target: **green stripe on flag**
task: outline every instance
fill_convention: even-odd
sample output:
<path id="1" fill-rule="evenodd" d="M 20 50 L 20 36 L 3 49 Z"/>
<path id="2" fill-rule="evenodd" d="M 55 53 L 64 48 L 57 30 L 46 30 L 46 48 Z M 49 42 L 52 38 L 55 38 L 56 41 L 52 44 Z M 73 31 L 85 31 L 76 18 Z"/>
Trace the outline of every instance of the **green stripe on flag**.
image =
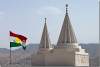
<path id="1" fill-rule="evenodd" d="M 20 43 L 10 42 L 10 47 L 18 47 L 22 45 Z"/>

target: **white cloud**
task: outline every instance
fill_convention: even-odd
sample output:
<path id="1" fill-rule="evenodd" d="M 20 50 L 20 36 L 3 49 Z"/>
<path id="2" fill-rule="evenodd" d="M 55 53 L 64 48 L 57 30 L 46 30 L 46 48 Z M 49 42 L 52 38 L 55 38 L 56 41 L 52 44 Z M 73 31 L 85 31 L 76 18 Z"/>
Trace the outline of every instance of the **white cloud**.
<path id="1" fill-rule="evenodd" d="M 59 8 L 50 6 L 46 6 L 48 7 L 42 7 L 38 9 L 40 10 L 37 11 L 39 15 L 57 15 L 62 14 L 62 12 Z"/>

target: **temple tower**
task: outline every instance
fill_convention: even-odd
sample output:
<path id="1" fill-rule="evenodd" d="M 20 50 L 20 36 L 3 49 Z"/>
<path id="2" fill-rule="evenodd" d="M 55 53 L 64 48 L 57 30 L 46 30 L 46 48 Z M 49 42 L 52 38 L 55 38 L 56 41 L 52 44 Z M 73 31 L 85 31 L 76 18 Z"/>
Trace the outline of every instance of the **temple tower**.
<path id="1" fill-rule="evenodd" d="M 57 48 L 64 48 L 67 47 L 65 48 L 69 47 L 74 48 L 78 47 L 78 45 L 76 37 L 73 29 L 68 15 L 68 5 L 66 5 L 66 12 L 65 16 L 62 27 L 59 38 L 57 44 Z"/>
<path id="2" fill-rule="evenodd" d="M 62 27 L 59 37 L 56 47 L 55 45 L 53 49 L 50 42 L 50 39 L 48 33 L 46 22 L 46 17 L 45 19 L 45 23 L 41 39 L 38 52 L 37 53 L 37 54 L 32 56 L 32 65 L 35 65 L 42 66 L 40 65 L 45 66 L 70 66 L 74 67 L 81 66 L 79 67 L 83 66 L 81 67 L 85 66 L 83 67 L 89 67 L 89 54 L 84 50 L 86 49 L 82 49 L 80 45 L 78 43 L 73 29 L 68 15 L 68 5 L 66 5 L 66 12 Z"/>
<path id="3" fill-rule="evenodd" d="M 67 10 L 68 11 L 67 9 L 68 5 L 66 5 L 66 12 L 64 20 L 60 34 L 57 45 L 59 46 L 63 46 L 63 44 L 68 43 L 77 43 L 77 40 L 74 32 L 69 18 L 68 14 Z"/>
<path id="4" fill-rule="evenodd" d="M 88 53 L 86 53 L 85 49 L 82 49 L 80 45 L 78 43 L 73 29 L 71 24 L 70 19 L 68 15 L 68 5 L 66 5 L 66 12 L 62 27 L 59 37 L 57 44 L 54 49 L 54 53 L 56 57 L 55 56 L 56 60 L 58 57 L 59 59 L 55 61 L 58 61 L 55 63 L 59 63 L 55 65 L 59 65 L 72 66 L 89 66 L 89 57 Z"/>
<path id="5" fill-rule="evenodd" d="M 39 53 L 43 53 L 48 52 L 51 48 L 52 50 L 52 48 L 49 36 L 47 26 L 46 21 L 47 19 L 45 17 L 45 22 L 43 30 L 41 39 L 39 47 Z"/>
<path id="6" fill-rule="evenodd" d="M 45 17 L 45 21 L 43 30 L 41 40 L 39 46 L 39 50 L 38 48 L 37 54 L 32 55 L 32 65 L 37 66 L 45 66 L 46 64 L 46 57 L 48 53 L 49 55 L 49 53 L 52 48 L 49 36 L 47 26 L 46 19 Z"/>

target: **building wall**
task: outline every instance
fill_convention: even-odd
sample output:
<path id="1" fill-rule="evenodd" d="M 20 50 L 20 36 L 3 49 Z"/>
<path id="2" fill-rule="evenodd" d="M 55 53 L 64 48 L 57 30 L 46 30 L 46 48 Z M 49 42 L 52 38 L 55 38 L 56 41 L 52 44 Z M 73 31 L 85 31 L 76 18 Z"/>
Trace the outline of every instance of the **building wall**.
<path id="1" fill-rule="evenodd" d="M 46 60 L 45 58 L 46 65 L 50 65 L 61 66 L 74 66 L 74 53 L 68 52 L 64 50 L 66 49 L 54 49 L 54 52 L 52 53 L 50 53 L 46 55 Z"/>
<path id="2" fill-rule="evenodd" d="M 89 66 L 89 56 L 84 54 L 76 54 L 75 57 L 76 61 L 75 59 L 75 65 L 78 66 Z"/>
<path id="3" fill-rule="evenodd" d="M 62 48 L 58 48 L 60 49 L 54 49 L 45 53 L 46 52 L 41 53 L 43 52 L 39 53 L 37 53 L 37 54 L 32 56 L 32 65 L 37 66 L 38 65 L 39 66 L 43 65 L 43 66 L 47 65 L 45 66 L 53 66 L 51 65 L 56 66 L 89 66 L 89 58 L 88 53 L 85 53 L 73 51 L 69 51 L 65 48 L 66 49 Z"/>
<path id="4" fill-rule="evenodd" d="M 35 54 L 37 55 L 32 55 L 32 62 L 31 62 L 33 66 L 42 66 L 40 65 L 44 66 L 45 64 L 45 55 L 41 54 Z"/>

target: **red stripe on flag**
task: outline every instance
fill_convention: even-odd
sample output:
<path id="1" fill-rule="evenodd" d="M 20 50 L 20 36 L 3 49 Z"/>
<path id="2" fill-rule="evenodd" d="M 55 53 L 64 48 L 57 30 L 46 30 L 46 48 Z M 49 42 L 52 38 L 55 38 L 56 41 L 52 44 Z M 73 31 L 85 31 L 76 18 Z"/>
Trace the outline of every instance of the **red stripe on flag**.
<path id="1" fill-rule="evenodd" d="M 10 31 L 10 36 L 17 37 L 20 39 L 22 40 L 20 41 L 26 42 L 27 38 L 25 36 L 14 33 Z"/>

